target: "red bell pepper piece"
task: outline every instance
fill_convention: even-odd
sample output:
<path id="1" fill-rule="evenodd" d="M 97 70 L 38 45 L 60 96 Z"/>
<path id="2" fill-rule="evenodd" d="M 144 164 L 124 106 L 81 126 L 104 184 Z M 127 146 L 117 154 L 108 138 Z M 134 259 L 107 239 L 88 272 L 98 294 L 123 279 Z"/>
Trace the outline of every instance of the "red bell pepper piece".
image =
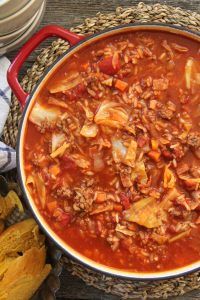
<path id="1" fill-rule="evenodd" d="M 120 68 L 120 64 L 119 57 L 118 53 L 116 53 L 112 56 L 104 58 L 100 61 L 99 61 L 98 65 L 101 72 L 108 75 L 114 75 L 118 72 Z"/>

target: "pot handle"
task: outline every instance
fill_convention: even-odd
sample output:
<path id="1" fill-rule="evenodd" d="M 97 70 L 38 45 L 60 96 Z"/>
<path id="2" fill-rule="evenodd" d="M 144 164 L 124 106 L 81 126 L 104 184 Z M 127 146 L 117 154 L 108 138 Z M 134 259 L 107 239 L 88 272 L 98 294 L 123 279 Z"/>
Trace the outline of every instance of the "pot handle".
<path id="1" fill-rule="evenodd" d="M 30 95 L 24 91 L 19 82 L 18 79 L 19 72 L 21 67 L 27 58 L 36 47 L 43 41 L 47 38 L 53 36 L 57 36 L 66 40 L 69 42 L 70 46 L 72 46 L 76 44 L 83 39 L 84 39 L 84 36 L 80 36 L 65 29 L 59 26 L 53 25 L 47 25 L 40 30 L 29 39 L 24 45 L 11 64 L 7 72 L 7 80 L 13 92 L 18 99 L 22 107 L 25 105 L 27 98 Z"/>

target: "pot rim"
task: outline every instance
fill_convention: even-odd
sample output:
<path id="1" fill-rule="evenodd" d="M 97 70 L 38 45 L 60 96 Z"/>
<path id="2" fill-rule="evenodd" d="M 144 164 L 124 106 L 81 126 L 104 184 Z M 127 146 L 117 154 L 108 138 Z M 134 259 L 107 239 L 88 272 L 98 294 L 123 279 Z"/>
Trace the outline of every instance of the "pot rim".
<path id="1" fill-rule="evenodd" d="M 19 159 L 23 156 L 24 132 L 27 122 L 27 116 L 32 106 L 37 93 L 40 91 L 45 82 L 51 77 L 55 70 L 60 67 L 71 54 L 88 45 L 92 43 L 96 40 L 120 33 L 121 32 L 134 30 L 135 31 L 141 31 L 145 30 L 154 31 L 161 31 L 171 33 L 188 38 L 192 40 L 200 41 L 200 33 L 178 26 L 159 23 L 154 23 L 134 23 L 116 26 L 91 35 L 87 37 L 68 49 L 59 57 L 55 61 L 52 65 L 47 68 L 42 76 L 37 83 L 33 90 L 29 95 L 24 108 L 20 122 L 17 139 L 16 151 L 17 153 L 17 169 L 19 181 L 26 201 L 41 229 L 55 244 L 59 248 L 67 255 L 74 260 L 92 270 L 113 277 L 130 280 L 140 280 L 144 281 L 149 280 L 165 280 L 180 277 L 200 270 L 200 260 L 184 267 L 174 269 L 160 272 L 136 272 L 109 267 L 105 265 L 97 263 L 93 260 L 89 259 L 74 249 L 65 242 L 51 229 L 49 225 L 42 216 L 39 211 L 26 187 L 25 181 L 23 180 L 24 174 L 22 174 L 24 170 L 23 165 L 23 159 Z"/>

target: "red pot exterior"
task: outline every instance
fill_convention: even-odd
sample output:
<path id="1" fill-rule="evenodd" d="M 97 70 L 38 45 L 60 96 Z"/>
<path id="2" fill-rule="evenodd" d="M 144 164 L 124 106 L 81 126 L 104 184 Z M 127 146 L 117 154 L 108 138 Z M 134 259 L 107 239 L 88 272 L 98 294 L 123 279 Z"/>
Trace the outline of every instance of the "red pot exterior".
<path id="1" fill-rule="evenodd" d="M 191 265 L 180 269 L 157 273 L 140 273 L 124 272 L 120 270 L 111 268 L 88 261 L 80 255 L 75 255 L 74 251 L 70 251 L 68 246 L 60 242 L 58 237 L 51 231 L 42 219 L 37 208 L 34 208 L 34 202 L 28 194 L 23 178 L 22 148 L 24 137 L 24 129 L 26 125 L 27 114 L 35 98 L 35 94 L 42 88 L 45 83 L 47 77 L 52 75 L 66 60 L 70 54 L 76 52 L 81 48 L 98 40 L 117 34 L 126 32 L 147 30 L 152 31 L 161 31 L 173 33 L 176 35 L 180 35 L 196 41 L 200 43 L 200 35 L 198 34 L 182 28 L 174 26 L 153 23 L 151 24 L 144 23 L 142 24 L 132 24 L 116 27 L 88 37 L 86 38 L 73 33 L 60 27 L 50 25 L 43 28 L 30 39 L 23 47 L 11 65 L 8 71 L 8 81 L 14 93 L 24 109 L 22 118 L 19 130 L 17 148 L 17 157 L 18 173 L 22 189 L 26 199 L 37 221 L 45 232 L 54 242 L 58 246 L 68 255 L 77 260 L 88 267 L 107 274 L 111 276 L 115 276 L 128 279 L 141 280 L 161 280 L 175 277 L 182 276 L 188 273 L 194 272 L 200 269 L 200 262 Z M 40 43 L 49 36 L 58 36 L 67 40 L 72 47 L 54 63 L 48 69 L 38 83 L 30 95 L 23 90 L 18 81 L 18 75 L 21 67 L 25 60 L 36 47 Z"/>

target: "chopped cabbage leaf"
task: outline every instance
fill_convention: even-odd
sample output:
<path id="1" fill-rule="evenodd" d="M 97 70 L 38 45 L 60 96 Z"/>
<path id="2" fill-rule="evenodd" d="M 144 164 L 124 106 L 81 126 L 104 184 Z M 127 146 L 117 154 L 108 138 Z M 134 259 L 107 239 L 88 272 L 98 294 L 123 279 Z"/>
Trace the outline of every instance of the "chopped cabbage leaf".
<path id="1" fill-rule="evenodd" d="M 165 166 L 164 175 L 164 188 L 173 188 L 175 187 L 176 179 L 174 173 L 170 170 L 168 166 Z"/>
<path id="2" fill-rule="evenodd" d="M 185 68 L 185 77 L 186 85 L 187 89 L 190 89 L 191 87 L 191 80 L 192 70 L 193 62 L 194 62 L 193 58 L 189 58 L 186 63 Z"/>
<path id="3" fill-rule="evenodd" d="M 135 127 L 135 125 L 133 124 L 129 125 L 126 125 L 124 128 L 125 130 L 134 135 L 136 134 Z"/>
<path id="4" fill-rule="evenodd" d="M 137 147 L 137 143 L 133 140 L 131 140 L 128 146 L 128 148 L 124 146 L 123 142 L 121 140 L 117 139 L 113 139 L 112 142 L 112 153 L 115 163 L 119 163 L 121 162 L 131 167 L 134 167 L 135 165 L 136 155 Z"/>
<path id="5" fill-rule="evenodd" d="M 55 150 L 55 151 L 50 154 L 51 158 L 55 158 L 59 156 L 59 157 L 63 156 L 64 152 L 65 154 L 66 149 L 70 147 L 70 144 L 65 142 L 64 144 Z"/>
<path id="6" fill-rule="evenodd" d="M 40 203 L 43 209 L 45 207 L 46 201 L 46 190 L 44 181 L 41 175 L 41 174 L 38 173 L 37 175 L 35 172 L 34 176 L 34 180 L 37 193 L 38 197 L 40 201 Z"/>
<path id="7" fill-rule="evenodd" d="M 86 117 L 89 121 L 93 121 L 94 117 L 94 113 L 90 110 L 89 106 L 85 105 L 81 102 L 77 102 L 77 104 L 81 106 L 84 111 L 86 115 Z"/>
<path id="8" fill-rule="evenodd" d="M 68 109 L 69 107 L 67 103 L 61 100 L 59 100 L 53 97 L 49 97 L 48 102 L 51 106 L 52 105 L 63 108 Z"/>
<path id="9" fill-rule="evenodd" d="M 192 85 L 197 84 L 195 85 L 199 85 L 200 83 L 200 76 L 199 78 L 200 67 L 199 60 L 196 60 L 191 57 L 187 60 L 185 67 L 185 80 L 187 89 L 191 89 Z"/>
<path id="10" fill-rule="evenodd" d="M 113 139 L 112 142 L 112 152 L 113 158 L 116 164 L 117 163 L 122 162 L 125 158 L 127 151 L 127 149 L 120 140 L 116 139 Z"/>
<path id="11" fill-rule="evenodd" d="M 60 110 L 56 108 L 51 108 L 51 109 L 43 107 L 43 106 L 38 103 L 36 103 L 33 108 L 29 116 L 29 120 L 36 125 L 41 126 L 41 124 L 46 123 L 44 122 L 48 122 L 50 123 L 55 122 L 60 114 Z"/>
<path id="12" fill-rule="evenodd" d="M 26 180 L 26 185 L 29 186 L 33 186 L 34 188 L 35 185 L 34 176 L 30 174 L 29 174 Z"/>
<path id="13" fill-rule="evenodd" d="M 136 166 L 135 165 L 136 156 L 137 148 L 137 142 L 133 140 L 132 139 L 127 150 L 126 155 L 124 159 L 124 163 L 129 166 L 132 167 Z"/>
<path id="14" fill-rule="evenodd" d="M 145 165 L 143 161 L 137 161 L 135 164 L 135 166 L 132 171 L 131 176 L 132 181 L 133 181 L 137 178 L 138 179 L 140 183 L 145 184 L 147 183 L 148 179 L 147 173 L 146 172 Z"/>
<path id="15" fill-rule="evenodd" d="M 160 209 L 159 203 L 152 197 L 148 197 L 140 200 L 132 204 L 130 209 L 126 211 L 125 216 L 126 220 L 131 222 L 135 222 L 140 225 L 144 226 L 148 228 L 153 228 L 158 227 L 162 224 L 165 219 L 166 221 L 166 213 L 164 210 Z"/>
<path id="16" fill-rule="evenodd" d="M 52 152 L 53 152 L 64 143 L 65 139 L 66 139 L 64 134 L 62 133 L 53 133 L 52 136 Z"/>
<path id="17" fill-rule="evenodd" d="M 125 216 L 126 220 L 130 222 L 134 222 L 145 227 L 150 228 L 155 228 L 161 226 L 167 219 L 167 211 L 170 207 L 172 205 L 172 201 L 179 195 L 178 191 L 175 189 L 171 189 L 163 198 L 160 202 L 155 199 L 156 198 L 151 197 L 143 198 L 136 202 L 131 205 L 130 209 L 126 210 L 125 212 Z"/>
<path id="18" fill-rule="evenodd" d="M 79 154 L 74 154 L 72 155 L 71 156 L 71 157 L 74 161 L 78 167 L 85 169 L 88 169 L 89 168 L 91 164 L 90 161 L 87 160 L 83 155 Z"/>
<path id="19" fill-rule="evenodd" d="M 189 235 L 191 231 L 191 229 L 190 229 L 188 230 L 187 230 L 176 235 L 174 237 L 170 238 L 168 242 L 170 243 L 175 242 L 178 240 L 179 240 Z"/>
<path id="20" fill-rule="evenodd" d="M 56 84 L 49 88 L 50 93 L 55 94 L 53 93 L 63 92 L 67 91 L 75 87 L 80 83 L 81 83 L 82 79 L 78 72 L 73 72 L 69 77 L 62 80 L 58 80 L 60 81 L 56 83 Z"/>
<path id="21" fill-rule="evenodd" d="M 129 117 L 127 112 L 119 103 L 113 102 L 104 101 L 99 108 L 95 116 L 94 120 L 96 124 L 104 125 L 109 126 L 115 128 L 122 128 L 126 125 L 128 121 L 128 117 Z"/>
<path id="22" fill-rule="evenodd" d="M 178 192 L 176 188 L 172 188 L 174 189 L 170 189 L 166 195 L 164 196 L 160 205 L 162 208 L 167 209 L 171 206 L 171 202 L 177 198 L 179 195 L 180 197 L 180 192 Z"/>
<path id="23" fill-rule="evenodd" d="M 184 176 L 179 176 L 179 178 L 183 180 L 189 182 L 187 183 L 195 184 L 200 183 L 200 178 L 191 178 Z"/>

